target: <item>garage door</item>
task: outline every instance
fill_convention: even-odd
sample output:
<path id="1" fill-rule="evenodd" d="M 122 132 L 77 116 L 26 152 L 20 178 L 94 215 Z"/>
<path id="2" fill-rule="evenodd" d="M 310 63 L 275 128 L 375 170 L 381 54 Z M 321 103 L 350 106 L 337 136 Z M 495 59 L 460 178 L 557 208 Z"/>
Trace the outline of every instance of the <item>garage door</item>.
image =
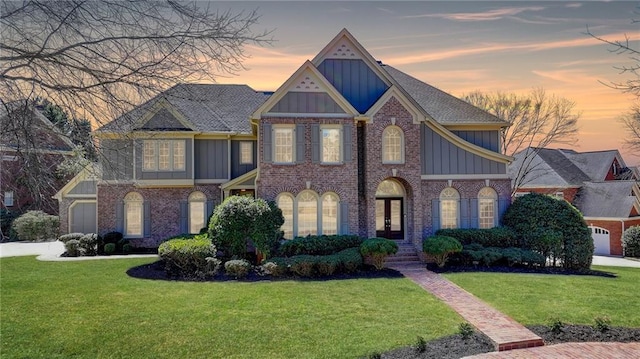
<path id="1" fill-rule="evenodd" d="M 605 229 L 600 227 L 590 226 L 594 243 L 594 254 L 599 255 L 610 255 L 610 235 L 609 231 Z"/>
<path id="2" fill-rule="evenodd" d="M 70 225 L 69 232 L 71 233 L 95 233 L 97 229 L 96 210 L 96 202 L 76 202 L 71 205 L 69 212 Z"/>

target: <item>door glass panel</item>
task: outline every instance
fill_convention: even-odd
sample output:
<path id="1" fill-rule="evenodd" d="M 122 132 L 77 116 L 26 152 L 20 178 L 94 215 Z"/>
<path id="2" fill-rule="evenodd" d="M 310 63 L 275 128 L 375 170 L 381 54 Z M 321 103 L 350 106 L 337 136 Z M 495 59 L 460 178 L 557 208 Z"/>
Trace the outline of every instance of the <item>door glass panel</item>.
<path id="1" fill-rule="evenodd" d="M 383 200 L 376 200 L 376 230 L 379 231 L 384 231 L 385 229 L 385 201 Z"/>
<path id="2" fill-rule="evenodd" d="M 391 200 L 390 203 L 390 212 L 391 228 L 389 228 L 393 231 L 399 231 L 402 229 L 401 222 L 401 210 L 402 201 L 400 200 Z"/>

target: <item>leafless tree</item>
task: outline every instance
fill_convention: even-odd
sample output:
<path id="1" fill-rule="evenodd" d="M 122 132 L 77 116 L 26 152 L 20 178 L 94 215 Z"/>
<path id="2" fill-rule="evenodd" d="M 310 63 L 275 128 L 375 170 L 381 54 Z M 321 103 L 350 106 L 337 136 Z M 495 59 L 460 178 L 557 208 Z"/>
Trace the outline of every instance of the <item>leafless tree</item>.
<path id="1" fill-rule="evenodd" d="M 626 56 L 629 63 L 613 67 L 622 75 L 627 76 L 627 80 L 617 81 L 612 81 L 604 84 L 610 87 L 635 96 L 635 101 L 628 113 L 622 116 L 621 121 L 626 128 L 628 136 L 626 140 L 626 145 L 630 148 L 640 152 L 640 49 L 633 47 L 633 41 L 626 34 L 624 40 L 609 40 L 594 34 L 587 28 L 587 34 L 597 40 L 609 46 L 609 51 L 614 54 Z M 640 20 L 630 20 L 635 24 L 640 24 Z M 636 43 L 639 40 L 635 39 Z"/>
<path id="2" fill-rule="evenodd" d="M 474 92 L 462 97 L 468 102 L 483 109 L 510 124 L 510 126 L 502 131 L 501 136 L 502 153 L 512 156 L 519 153 L 519 161 L 515 162 L 511 172 L 515 173 L 512 189 L 514 193 L 520 187 L 530 180 L 535 169 L 533 162 L 539 149 L 554 145 L 575 143 L 577 131 L 577 123 L 581 115 L 575 109 L 575 103 L 565 98 L 553 95 L 547 95 L 543 89 L 533 89 L 529 94 L 523 95 L 499 92 L 492 93 Z"/>
<path id="3" fill-rule="evenodd" d="M 147 1 L 138 0 L 66 1 L 26 0 L 24 1 L 0 1 L 0 103 L 8 113 L 16 112 L 6 118 L 10 121 L 17 121 L 11 127 L 20 127 L 19 113 L 28 113 L 27 109 L 38 98 L 47 100 L 61 107 L 74 118 L 89 119 L 96 128 L 162 91 L 178 83 L 189 82 L 213 82 L 219 76 L 234 74 L 243 69 L 242 61 L 246 58 L 245 47 L 250 44 L 262 45 L 271 42 L 269 31 L 253 31 L 259 18 L 257 11 L 237 12 L 216 9 L 214 2 Z M 26 168 L 35 174 L 45 169 Z M 16 109 L 15 104 L 24 104 L 23 109 Z M 8 184 L 0 183 L 3 188 Z"/>

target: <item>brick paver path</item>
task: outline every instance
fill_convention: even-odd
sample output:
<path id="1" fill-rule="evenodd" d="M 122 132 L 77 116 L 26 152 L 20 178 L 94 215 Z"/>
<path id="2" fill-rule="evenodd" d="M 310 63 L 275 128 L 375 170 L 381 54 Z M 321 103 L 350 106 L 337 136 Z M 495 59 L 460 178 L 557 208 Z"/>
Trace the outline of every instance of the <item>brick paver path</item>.
<path id="1" fill-rule="evenodd" d="M 524 349 L 506 352 L 495 352 L 466 357 L 463 359 L 569 359 L 635 359 L 640 358 L 640 343 L 601 343 L 566 343 L 534 348 Z"/>
<path id="2" fill-rule="evenodd" d="M 398 271 L 443 301 L 479 330 L 488 336 L 494 342 L 497 351 L 543 346 L 544 342 L 540 337 L 509 317 L 493 308 L 468 292 L 437 274 L 425 269 L 423 265 L 396 265 L 391 267 Z"/>

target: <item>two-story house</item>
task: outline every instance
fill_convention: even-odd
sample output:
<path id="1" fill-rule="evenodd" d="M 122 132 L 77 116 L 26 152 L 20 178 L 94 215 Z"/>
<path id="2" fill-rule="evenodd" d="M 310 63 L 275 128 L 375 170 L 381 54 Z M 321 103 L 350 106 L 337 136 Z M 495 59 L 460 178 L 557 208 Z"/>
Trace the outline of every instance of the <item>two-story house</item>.
<path id="1" fill-rule="evenodd" d="M 563 149 L 529 148 L 516 154 L 515 159 L 509 169 L 514 179 L 518 176 L 518 170 L 526 160 L 526 171 L 520 171 L 519 185 L 514 196 L 519 196 L 532 192 L 550 195 L 568 201 L 581 211 L 591 231 L 596 254 L 605 255 L 623 255 L 621 239 L 623 233 L 628 227 L 640 225 L 640 176 L 636 170 L 627 166 L 619 152 L 615 150 L 585 152 Z"/>
<path id="2" fill-rule="evenodd" d="M 425 236 L 440 228 L 485 228 L 497 225 L 501 214 L 510 202 L 511 185 L 505 168 L 511 159 L 500 153 L 500 132 L 507 123 L 457 98 L 377 60 L 345 29 L 340 32 L 314 59 L 307 61 L 273 93 L 260 92 L 243 85 L 178 85 L 95 132 L 107 157 L 97 189 L 98 232 L 118 231 L 146 246 L 155 245 L 164 238 L 183 232 L 198 232 L 213 209 L 225 196 L 245 193 L 277 202 L 285 217 L 283 229 L 286 238 L 311 234 L 353 233 L 368 237 L 377 236 L 404 240 L 418 245 Z"/>

